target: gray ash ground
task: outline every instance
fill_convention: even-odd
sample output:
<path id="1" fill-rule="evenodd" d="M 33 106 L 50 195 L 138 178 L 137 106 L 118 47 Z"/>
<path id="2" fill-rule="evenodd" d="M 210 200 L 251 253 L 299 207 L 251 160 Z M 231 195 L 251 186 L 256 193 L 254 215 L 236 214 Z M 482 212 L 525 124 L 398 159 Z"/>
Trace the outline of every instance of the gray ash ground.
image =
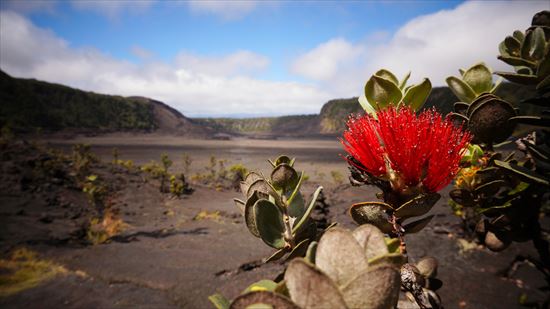
<path id="1" fill-rule="evenodd" d="M 95 163 L 90 170 L 110 184 L 113 207 L 118 215 L 129 226 L 107 244 L 92 245 L 86 241 L 85 232 L 91 218 L 101 211 L 91 206 L 70 172 L 68 161 L 58 166 L 59 171 L 46 175 L 37 174 L 34 166 L 48 155 L 31 145 L 19 142 L 0 151 L 0 251 L 4 257 L 17 248 L 25 247 L 38 253 L 39 257 L 63 266 L 67 271 L 34 287 L 0 299 L 1 308 L 210 308 L 209 295 L 219 292 L 232 299 L 251 283 L 264 278 L 273 279 L 284 270 L 284 264 L 275 263 L 263 264 L 262 259 L 270 255 L 273 251 L 248 232 L 232 199 L 241 195 L 233 191 L 218 191 L 197 185 L 193 194 L 176 199 L 159 192 L 157 183 L 146 179 L 141 173 L 118 169 L 113 172 L 108 163 Z M 548 290 L 539 290 L 546 285 L 543 276 L 528 265 L 521 266 L 512 278 L 505 278 L 498 273 L 507 268 L 517 255 L 537 255 L 530 243 L 513 244 L 504 252 L 496 253 L 480 248 L 465 250 L 458 240 L 460 233 L 460 222 L 446 205 L 448 188 L 432 211 L 435 217 L 431 224 L 418 234 L 407 236 L 409 254 L 413 260 L 426 255 L 436 256 L 440 264 L 438 277 L 444 284 L 439 293 L 446 308 L 522 308 L 517 301 L 525 294 L 530 302 L 547 296 Z M 346 211 L 351 204 L 375 198 L 375 188 L 324 184 L 324 199 L 314 214 L 322 225 L 334 220 L 348 229 L 355 226 Z M 199 212 L 218 212 L 219 218 L 194 220 Z M 309 197 L 317 184 L 308 182 L 303 189 Z"/>

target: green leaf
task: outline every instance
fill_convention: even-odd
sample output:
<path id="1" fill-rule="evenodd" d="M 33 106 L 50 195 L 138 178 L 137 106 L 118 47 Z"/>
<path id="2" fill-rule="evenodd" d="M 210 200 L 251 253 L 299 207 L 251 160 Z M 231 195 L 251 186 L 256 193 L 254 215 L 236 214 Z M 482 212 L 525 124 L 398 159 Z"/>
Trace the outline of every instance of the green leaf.
<path id="1" fill-rule="evenodd" d="M 521 41 L 520 41 L 516 38 L 512 36 L 507 36 L 504 40 L 503 42 L 505 47 L 508 54 L 513 55 L 519 55 L 519 51 L 521 47 Z"/>
<path id="2" fill-rule="evenodd" d="M 389 80 L 375 75 L 373 75 L 368 81 L 365 86 L 365 95 L 369 103 L 377 110 L 382 109 L 392 104 L 396 105 L 400 103 L 402 98 L 402 94 L 401 91 L 396 84 Z"/>
<path id="3" fill-rule="evenodd" d="M 291 165 L 292 159 L 289 157 L 285 155 L 280 155 L 275 161 L 275 166 L 277 166 L 284 163 L 290 165 Z"/>
<path id="4" fill-rule="evenodd" d="M 410 106 L 413 110 L 417 111 L 423 106 L 427 99 L 432 89 L 431 83 L 429 79 L 424 79 L 421 83 L 410 88 L 408 90 L 404 95 L 403 102 L 406 106 Z"/>
<path id="5" fill-rule="evenodd" d="M 535 116 L 516 116 L 510 118 L 509 121 L 512 122 L 520 123 L 525 124 L 537 126 L 550 127 L 550 118 Z"/>
<path id="6" fill-rule="evenodd" d="M 376 111 L 375 109 L 367 100 L 364 93 L 358 98 L 358 101 L 365 111 L 369 114 L 373 116 L 376 116 Z"/>
<path id="7" fill-rule="evenodd" d="M 514 189 L 508 192 L 508 194 L 509 196 L 517 194 L 527 189 L 530 185 L 528 183 L 524 182 L 520 182 Z"/>
<path id="8" fill-rule="evenodd" d="M 322 186 L 319 186 L 314 193 L 308 207 L 303 215 L 299 220 L 292 228 L 292 234 L 295 235 L 299 230 L 302 225 L 306 222 L 314 208 L 317 199 L 319 195 L 323 188 Z"/>
<path id="9" fill-rule="evenodd" d="M 467 109 L 468 111 L 469 104 L 464 102 L 455 102 L 453 105 L 455 112 L 462 114 L 466 113 Z"/>
<path id="10" fill-rule="evenodd" d="M 355 204 L 350 207 L 349 212 L 352 218 L 356 223 L 360 225 L 365 224 L 371 224 L 375 226 L 385 233 L 390 233 L 392 230 L 392 226 L 389 222 L 389 218 L 385 211 L 392 210 L 391 206 L 385 203 L 379 202 L 364 202 Z"/>
<path id="11" fill-rule="evenodd" d="M 452 92 L 456 95 L 459 100 L 468 103 L 470 103 L 475 99 L 476 95 L 473 89 L 466 83 L 457 77 L 451 76 L 446 79 L 446 81 L 448 85 Z"/>
<path id="12" fill-rule="evenodd" d="M 301 309 L 289 299 L 284 296 L 283 295 L 267 291 L 256 291 L 243 294 L 237 297 L 231 304 L 230 309 L 263 309 L 274 308 L 297 309 Z"/>
<path id="13" fill-rule="evenodd" d="M 383 255 L 377 256 L 371 259 L 369 259 L 369 267 L 385 265 L 394 267 L 394 268 L 398 269 L 404 264 L 407 262 L 407 258 L 403 255 L 401 253 L 395 252 L 394 253 L 390 253 Z"/>
<path id="14" fill-rule="evenodd" d="M 278 260 L 284 256 L 288 251 L 286 248 L 287 247 L 284 247 L 274 252 L 271 256 L 266 259 L 264 263 L 267 263 Z"/>
<path id="15" fill-rule="evenodd" d="M 510 54 L 507 47 L 506 46 L 504 39 L 503 41 L 499 43 L 499 47 L 498 45 L 500 55 L 506 56 L 510 56 Z"/>
<path id="16" fill-rule="evenodd" d="M 506 63 L 513 66 L 524 66 L 529 67 L 534 69 L 537 65 L 536 63 L 522 58 L 510 56 L 498 56 L 497 58 Z"/>
<path id="17" fill-rule="evenodd" d="M 519 42 L 522 43 L 525 38 L 525 36 L 523 32 L 519 30 L 515 30 L 513 33 L 513 37 Z"/>
<path id="18" fill-rule="evenodd" d="M 218 309 L 229 309 L 230 305 L 230 304 L 229 300 L 225 298 L 222 294 L 216 293 L 217 294 L 210 295 L 208 298 L 213 305 Z"/>
<path id="19" fill-rule="evenodd" d="M 264 199 L 259 199 L 256 203 L 254 207 L 256 226 L 262 240 L 271 247 L 279 249 L 285 246 L 284 234 L 285 230 L 283 219 L 283 215 L 277 206 L 269 201 Z"/>
<path id="20" fill-rule="evenodd" d="M 533 33 L 530 53 L 532 57 L 533 58 L 538 60 L 543 58 L 545 50 L 546 43 L 545 36 L 543 29 L 539 27 L 536 27 L 532 33 Z"/>
<path id="21" fill-rule="evenodd" d="M 330 308 L 339 309 L 347 309 L 346 304 L 336 284 L 324 273 L 318 268 L 302 259 L 293 259 L 289 264 L 285 276 L 285 281 L 292 300 L 300 307 L 304 309 Z"/>
<path id="22" fill-rule="evenodd" d="M 318 244 L 318 242 L 316 241 L 314 241 L 309 244 L 305 257 L 305 260 L 313 264 L 315 263 L 316 259 L 316 252 Z"/>
<path id="23" fill-rule="evenodd" d="M 297 195 L 301 195 L 299 191 L 303 180 L 304 173 L 303 170 L 300 174 L 298 181 L 291 195 L 288 197 L 287 202 L 288 205 L 292 205 L 293 200 L 295 199 Z M 296 216 L 293 217 L 297 217 L 297 214 Z M 291 216 L 293 216 L 292 213 Z"/>
<path id="24" fill-rule="evenodd" d="M 277 285 L 277 283 L 271 280 L 263 279 L 261 280 L 256 282 L 248 286 L 241 294 L 245 294 L 245 293 L 257 291 L 274 291 Z"/>
<path id="25" fill-rule="evenodd" d="M 398 253 L 399 251 L 400 246 L 400 242 L 398 238 L 385 238 L 386 244 L 388 248 L 388 252 L 391 253 Z"/>
<path id="26" fill-rule="evenodd" d="M 505 162 L 503 161 L 495 160 L 494 162 L 496 166 L 498 166 L 504 169 L 517 175 L 525 181 L 525 182 L 538 184 L 546 186 L 550 186 L 550 181 L 537 173 L 522 166 L 520 166 L 514 163 Z"/>
<path id="27" fill-rule="evenodd" d="M 410 70 L 404 77 L 401 81 L 399 85 L 399 89 L 402 91 L 403 91 L 406 85 L 408 80 L 409 80 L 411 74 Z"/>
<path id="28" fill-rule="evenodd" d="M 339 286 L 349 282 L 361 272 L 366 271 L 368 267 L 367 260 L 365 256 L 365 251 L 357 241 L 350 231 L 342 228 L 335 227 L 324 233 L 319 242 L 316 253 L 316 265 L 331 279 Z"/>
<path id="29" fill-rule="evenodd" d="M 385 69 L 381 69 L 374 74 L 375 75 L 381 77 L 390 81 L 397 85 L 399 84 L 398 80 L 394 74 L 389 71 Z"/>
<path id="30" fill-rule="evenodd" d="M 513 199 L 507 201 L 502 205 L 491 206 L 486 208 L 477 208 L 476 211 L 479 214 L 481 214 L 491 210 L 499 209 L 503 209 L 508 208 L 512 206 L 512 201 L 516 199 L 517 198 L 513 198 Z"/>
<path id="31" fill-rule="evenodd" d="M 520 54 L 522 58 L 528 59 L 532 59 L 531 54 L 532 49 L 533 51 L 533 31 L 532 31 L 528 33 L 527 34 L 524 40 L 521 45 L 521 49 Z"/>
<path id="32" fill-rule="evenodd" d="M 505 186 L 507 184 L 506 181 L 502 180 L 495 180 L 493 181 L 487 182 L 475 188 L 474 191 L 476 195 L 480 195 L 482 194 L 486 196 L 491 196 L 497 193 L 501 187 Z"/>
<path id="33" fill-rule="evenodd" d="M 399 218 L 404 219 L 411 217 L 424 215 L 431 210 L 431 209 L 440 198 L 440 194 L 436 193 L 432 193 L 430 194 L 421 194 L 405 203 L 401 206 L 395 211 L 394 215 Z"/>
<path id="34" fill-rule="evenodd" d="M 261 198 L 262 198 L 261 194 L 257 191 L 255 191 L 248 199 L 246 202 L 244 212 L 245 222 L 249 230 L 254 236 L 259 237 L 260 237 L 256 224 L 255 213 L 256 202 Z"/>
<path id="35" fill-rule="evenodd" d="M 508 72 L 496 72 L 494 73 L 500 76 L 501 76 L 511 82 L 528 85 L 531 84 L 537 84 L 539 79 L 536 75 L 526 74 L 519 74 Z"/>
<path id="36" fill-rule="evenodd" d="M 310 239 L 304 239 L 294 247 L 290 253 L 285 259 L 284 261 L 287 261 L 297 257 L 300 257 L 305 256 L 309 247 Z"/>
<path id="37" fill-rule="evenodd" d="M 463 81 L 469 85 L 473 91 L 477 94 L 481 94 L 485 92 L 489 92 L 492 87 L 492 74 L 488 67 L 483 63 L 478 63 L 473 66 L 466 71 L 463 76 Z"/>
<path id="38" fill-rule="evenodd" d="M 430 215 L 421 219 L 407 224 L 403 226 L 404 229 L 406 234 L 410 234 L 419 232 L 420 231 L 427 226 L 432 219 L 433 219 L 434 215 Z"/>

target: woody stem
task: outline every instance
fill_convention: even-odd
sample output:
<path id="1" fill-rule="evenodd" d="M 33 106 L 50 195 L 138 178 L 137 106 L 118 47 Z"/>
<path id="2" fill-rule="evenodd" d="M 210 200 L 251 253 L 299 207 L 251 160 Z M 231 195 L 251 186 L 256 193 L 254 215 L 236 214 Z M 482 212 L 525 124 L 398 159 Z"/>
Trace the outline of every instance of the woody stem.
<path id="1" fill-rule="evenodd" d="M 398 218 L 394 215 L 392 213 L 390 220 L 391 225 L 392 223 L 393 233 L 396 235 L 400 242 L 400 253 L 406 257 L 407 259 L 407 254 L 406 245 L 403 232 L 403 228 L 402 227 L 398 221 Z"/>

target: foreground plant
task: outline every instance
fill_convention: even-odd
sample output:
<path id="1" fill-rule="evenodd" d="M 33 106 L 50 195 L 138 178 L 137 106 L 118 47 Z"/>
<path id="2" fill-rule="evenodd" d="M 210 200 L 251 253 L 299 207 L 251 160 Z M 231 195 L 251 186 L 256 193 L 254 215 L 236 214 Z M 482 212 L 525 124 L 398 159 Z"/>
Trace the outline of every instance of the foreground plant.
<path id="1" fill-rule="evenodd" d="M 317 235 L 317 225 L 311 220 L 310 216 L 322 187 L 318 187 L 306 207 L 300 188 L 303 181 L 304 173 L 298 174 L 293 167 L 295 160 L 285 156 L 280 156 L 274 161 L 269 161 L 274 166 L 269 179 L 256 172 L 250 172 L 241 183 L 241 191 L 245 195 L 246 201 L 235 199 L 236 204 L 242 212 L 249 230 L 253 235 L 260 238 L 268 245 L 278 250 L 266 261 L 278 260 L 289 252 L 289 258 L 305 254 L 308 245 Z"/>
<path id="2" fill-rule="evenodd" d="M 391 107 L 377 113 L 377 119 L 370 115 L 352 117 L 348 122 L 348 129 L 341 140 L 345 150 L 350 154 L 347 158 L 350 165 L 352 182 L 356 184 L 366 184 L 378 186 L 382 191 L 379 196 L 384 202 L 366 202 L 353 205 L 350 209 L 350 214 L 358 224 L 372 223 L 384 232 L 400 238 L 402 254 L 406 254 L 404 234 L 417 232 L 427 225 L 433 216 L 429 216 L 407 224 L 403 223 L 408 219 L 426 214 L 441 196 L 436 192 L 447 186 L 459 170 L 459 165 L 464 149 L 471 139 L 470 134 L 455 126 L 449 119 L 444 119 L 436 110 L 427 110 L 417 116 L 410 108 L 399 108 Z"/>
<path id="3" fill-rule="evenodd" d="M 550 186 L 550 119 L 546 110 L 536 114 L 520 115 L 514 106 L 491 94 L 483 93 L 474 98 L 472 104 L 455 103 L 455 114 L 461 114 L 474 135 L 475 152 L 470 159 L 463 162 L 465 168 L 455 183 L 455 188 L 450 194 L 455 208 L 462 211 L 466 224 L 475 225 L 475 231 L 479 241 L 492 251 L 500 251 L 505 249 L 514 241 L 532 241 L 539 254 L 539 260 L 530 259 L 546 276 L 550 283 L 550 252 L 546 234 L 540 225 L 539 218 L 544 205 L 548 200 L 547 193 Z M 513 82 L 528 85 L 535 85 L 535 96 L 519 102 L 513 102 L 518 106 L 529 104 L 545 108 L 549 108 L 550 79 L 550 11 L 543 11 L 535 15 L 532 26 L 526 32 L 516 31 L 501 42 L 499 59 L 514 67 L 515 73 L 495 72 L 499 75 Z M 540 127 L 536 132 L 534 126 L 526 136 L 513 138 L 512 133 L 523 124 Z M 513 152 L 499 149 L 494 143 L 501 142 L 514 139 L 517 149 Z M 489 75 L 478 81 L 487 85 L 493 78 Z"/>

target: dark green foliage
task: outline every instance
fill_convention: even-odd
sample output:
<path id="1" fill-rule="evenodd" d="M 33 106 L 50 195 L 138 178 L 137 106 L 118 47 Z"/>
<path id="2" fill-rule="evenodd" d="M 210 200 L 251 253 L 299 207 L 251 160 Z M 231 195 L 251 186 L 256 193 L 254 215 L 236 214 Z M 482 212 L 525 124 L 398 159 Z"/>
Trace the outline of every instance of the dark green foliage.
<path id="1" fill-rule="evenodd" d="M 0 122 L 0 126 L 8 125 L 15 130 L 27 132 L 34 132 L 35 128 L 41 128 L 54 131 L 66 128 L 112 130 L 151 130 L 157 127 L 154 120 L 153 108 L 151 104 L 132 99 L 116 96 L 103 95 L 79 90 L 65 86 L 29 79 L 13 78 L 0 70 Z"/>

